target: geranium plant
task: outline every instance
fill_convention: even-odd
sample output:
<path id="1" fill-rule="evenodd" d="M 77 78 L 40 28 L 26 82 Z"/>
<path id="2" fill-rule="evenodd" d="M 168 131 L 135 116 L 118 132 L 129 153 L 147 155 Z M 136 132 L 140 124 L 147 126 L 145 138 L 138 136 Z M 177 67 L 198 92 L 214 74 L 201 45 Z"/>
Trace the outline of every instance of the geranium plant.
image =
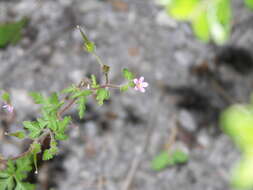
<path id="1" fill-rule="evenodd" d="M 123 92 L 131 88 L 133 88 L 142 92 L 146 92 L 144 88 L 148 86 L 148 83 L 144 82 L 144 78 L 140 76 L 140 79 L 135 79 L 134 74 L 127 69 L 123 69 L 122 74 L 126 81 L 123 84 L 119 85 L 112 84 L 109 77 L 110 67 L 104 64 L 96 53 L 96 50 L 94 42 L 90 41 L 84 31 L 81 27 L 77 27 L 81 34 L 84 42 L 84 49 L 95 57 L 100 66 L 105 81 L 102 85 L 98 83 L 95 75 L 91 75 L 90 78 L 86 78 L 80 81 L 80 83 L 76 85 L 74 84 L 65 89 L 60 92 L 56 92 L 47 97 L 37 92 L 30 93 L 30 95 L 33 99 L 35 103 L 41 105 L 40 112 L 40 117 L 33 121 L 23 121 L 23 130 L 5 134 L 16 137 L 20 139 L 30 138 L 32 142 L 26 151 L 16 156 L 7 158 L 0 157 L 0 164 L 4 165 L 4 169 L 0 173 L 0 190 L 30 190 L 35 189 L 35 185 L 29 183 L 25 181 L 29 172 L 33 171 L 33 167 L 36 174 L 38 173 L 37 160 L 38 154 L 42 154 L 42 160 L 49 160 L 56 156 L 58 152 L 58 142 L 65 140 L 69 137 L 66 132 L 71 121 L 71 116 L 64 115 L 67 110 L 73 106 L 76 106 L 79 114 L 80 119 L 84 117 L 86 109 L 86 104 L 90 96 L 94 96 L 99 106 L 104 104 L 104 102 L 110 98 L 110 89 L 117 89 Z M 13 114 L 15 107 L 11 102 L 11 99 L 9 94 L 5 92 L 2 95 L 3 104 L 2 108 L 9 114 Z M 50 147 L 44 150 L 42 146 L 46 138 L 50 138 Z M 59 98 L 65 95 L 68 98 Z"/>

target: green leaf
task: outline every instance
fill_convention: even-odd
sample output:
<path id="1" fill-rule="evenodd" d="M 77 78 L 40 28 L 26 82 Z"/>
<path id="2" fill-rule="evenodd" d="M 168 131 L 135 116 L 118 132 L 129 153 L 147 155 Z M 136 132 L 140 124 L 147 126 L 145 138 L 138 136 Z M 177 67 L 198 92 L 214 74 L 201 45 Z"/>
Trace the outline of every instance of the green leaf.
<path id="1" fill-rule="evenodd" d="M 0 189 L 3 190 L 13 190 L 15 186 L 15 182 L 13 177 L 10 177 L 7 175 L 9 177 L 5 178 L 0 178 Z"/>
<path id="2" fill-rule="evenodd" d="M 253 185 L 253 180 L 252 182 L 253 174 L 253 156 L 252 154 L 250 155 L 244 155 L 243 157 L 232 171 L 232 179 L 231 177 L 232 186 L 236 189 L 241 189 L 248 190 L 252 189 Z"/>
<path id="3" fill-rule="evenodd" d="M 104 100 L 108 100 L 110 96 L 110 95 L 109 91 L 103 88 L 99 89 L 97 91 L 96 101 L 97 100 L 99 105 L 103 105 L 104 101 Z"/>
<path id="4" fill-rule="evenodd" d="M 58 125 L 59 121 L 58 118 L 57 120 L 55 116 L 51 116 L 50 118 L 48 127 L 54 131 L 54 132 L 58 130 Z"/>
<path id="5" fill-rule="evenodd" d="M 84 44 L 84 46 L 86 51 L 90 53 L 96 52 L 95 51 L 96 47 L 95 44 L 96 43 L 94 43 L 90 41 Z"/>
<path id="6" fill-rule="evenodd" d="M 37 122 L 25 121 L 23 122 L 24 128 L 28 129 L 29 133 L 30 131 L 29 137 L 33 139 L 38 138 L 41 133 L 42 132 L 40 127 L 39 126 Z"/>
<path id="7" fill-rule="evenodd" d="M 16 178 L 19 182 L 20 181 L 24 180 L 27 176 L 28 172 L 32 170 L 31 161 L 30 156 L 25 156 L 27 157 L 24 157 L 20 159 L 16 160 L 16 173 L 15 171 Z"/>
<path id="8" fill-rule="evenodd" d="M 35 186 L 33 184 L 21 182 L 18 182 L 16 188 L 15 186 L 15 190 L 34 190 L 35 188 Z"/>
<path id="9" fill-rule="evenodd" d="M 89 40 L 83 29 L 79 26 L 76 28 L 78 28 L 82 36 L 84 44 L 85 50 L 90 53 L 95 52 L 95 44 Z"/>
<path id="10" fill-rule="evenodd" d="M 231 10 L 231 1 L 229 0 L 221 0 L 216 3 L 217 15 L 219 22 L 223 25 L 230 25 L 232 15 Z"/>
<path id="11" fill-rule="evenodd" d="M 58 105 L 59 103 L 59 99 L 57 93 L 52 93 L 50 97 L 50 103 L 54 105 Z"/>
<path id="12" fill-rule="evenodd" d="M 14 161 L 8 161 L 7 166 L 8 167 L 4 170 L 0 171 L 0 189 L 3 190 L 31 190 L 35 189 L 35 186 L 31 184 L 23 182 L 24 179 L 27 178 L 27 174 L 32 170 L 31 164 L 31 160 L 29 155 Z"/>
<path id="13" fill-rule="evenodd" d="M 192 21 L 192 23 L 193 29 L 195 34 L 199 39 L 204 41 L 207 42 L 209 41 L 210 37 L 210 33 L 209 29 L 210 30 L 208 21 L 207 14 L 208 13 L 204 12 L 200 14 Z"/>
<path id="14" fill-rule="evenodd" d="M 9 44 L 16 44 L 20 39 L 21 41 L 22 35 L 22 29 L 27 25 L 28 21 L 27 17 L 20 20 L 21 21 L 7 23 L 3 24 L 0 24 L 0 48 L 4 48 L 5 47 Z"/>
<path id="15" fill-rule="evenodd" d="M 218 4 L 209 8 L 208 16 L 210 28 L 210 32 L 212 36 L 212 38 L 215 42 L 217 44 L 222 44 L 228 39 L 229 33 L 229 29 L 228 25 L 230 25 L 230 23 L 224 24 L 221 23 L 221 21 L 218 16 L 218 12 L 219 4 Z M 222 18 L 224 17 L 219 17 Z"/>
<path id="16" fill-rule="evenodd" d="M 127 69 L 125 67 L 122 72 L 125 79 L 129 80 L 133 80 L 134 78 L 134 74 Z"/>
<path id="17" fill-rule="evenodd" d="M 88 96 L 92 94 L 92 91 L 90 90 L 81 90 L 83 91 L 79 91 L 75 93 L 70 97 L 73 99 L 78 98 L 84 96 L 82 97 Z"/>
<path id="18" fill-rule="evenodd" d="M 129 85 L 128 84 L 126 85 L 120 86 L 120 91 L 123 92 L 127 91 L 129 89 Z"/>
<path id="19" fill-rule="evenodd" d="M 2 172 L 0 170 L 0 179 L 3 178 L 8 178 L 9 177 L 8 173 Z"/>
<path id="20" fill-rule="evenodd" d="M 5 91 L 2 95 L 2 100 L 6 102 L 10 102 L 10 94 L 6 92 Z"/>
<path id="21" fill-rule="evenodd" d="M 191 16 L 195 10 L 197 8 L 200 1 L 198 0 L 173 0 L 167 5 L 166 9 L 169 14 L 176 19 L 181 20 L 189 20 Z"/>
<path id="22" fill-rule="evenodd" d="M 131 88 L 135 87 L 135 83 L 133 81 L 129 81 L 128 85 L 130 86 L 128 87 L 133 87 Z"/>
<path id="23" fill-rule="evenodd" d="M 231 0 L 214 0 L 210 1 L 202 0 L 172 0 L 167 3 L 166 7 L 168 14 L 175 18 L 179 20 L 184 20 L 192 22 L 192 26 L 195 34 L 199 39 L 205 42 L 212 40 L 217 44 L 224 44 L 228 38 L 230 34 L 231 22 Z"/>
<path id="24" fill-rule="evenodd" d="M 94 88 L 98 88 L 99 86 L 97 83 L 96 76 L 95 75 L 91 75 L 91 83 L 92 81 L 91 87 Z"/>
<path id="25" fill-rule="evenodd" d="M 63 94 L 70 93 L 73 93 L 77 91 L 78 89 L 73 83 L 70 87 L 66 88 L 60 92 Z"/>
<path id="26" fill-rule="evenodd" d="M 26 136 L 24 131 L 16 131 L 18 132 L 8 133 L 8 136 L 13 136 L 18 138 L 21 139 L 25 138 Z"/>
<path id="27" fill-rule="evenodd" d="M 8 160 L 7 165 L 7 170 L 6 168 L 7 172 L 7 173 L 11 174 L 15 172 L 16 168 L 15 169 L 14 161 L 10 160 Z"/>
<path id="28" fill-rule="evenodd" d="M 71 117 L 69 116 L 65 116 L 62 121 L 61 119 L 59 122 L 59 127 L 57 132 L 59 132 L 64 133 L 66 129 L 66 128 L 69 124 L 71 121 Z"/>
<path id="29" fill-rule="evenodd" d="M 182 164 L 187 162 L 189 158 L 189 156 L 184 152 L 179 150 L 175 150 L 172 155 L 172 157 L 174 164 Z"/>
<path id="30" fill-rule="evenodd" d="M 63 120 L 61 120 L 61 126 L 65 127 L 64 128 L 64 130 L 66 126 L 68 126 L 72 119 L 71 116 L 65 116 Z"/>
<path id="31" fill-rule="evenodd" d="M 50 144 L 50 148 L 44 151 L 43 156 L 43 160 L 49 160 L 53 158 L 53 156 L 57 154 L 58 152 L 57 142 L 53 139 L 51 139 Z"/>
<path id="32" fill-rule="evenodd" d="M 243 152 L 245 152 L 250 149 L 251 150 L 253 143 L 253 114 L 251 106 L 243 105 L 235 105 L 228 108 L 221 114 L 220 123 L 221 126 L 224 132 L 232 138 L 232 139 Z"/>
<path id="33" fill-rule="evenodd" d="M 36 92 L 32 92 L 28 94 L 33 98 L 33 99 L 36 104 L 44 104 L 45 102 L 45 100 L 41 93 Z"/>
<path id="34" fill-rule="evenodd" d="M 55 139 L 58 140 L 65 140 L 69 137 L 66 135 L 65 136 L 65 131 L 71 120 L 71 117 L 70 116 L 66 116 L 65 118 L 64 116 L 64 119 L 59 121 L 58 124 L 58 128 L 56 132 L 55 133 Z"/>
<path id="35" fill-rule="evenodd" d="M 167 6 L 174 0 L 161 0 L 157 2 L 159 4 L 163 6 Z"/>
<path id="36" fill-rule="evenodd" d="M 49 160 L 53 158 L 53 154 L 51 153 L 50 149 L 48 149 L 44 151 L 43 156 L 43 160 Z"/>
<path id="37" fill-rule="evenodd" d="M 166 168 L 168 166 L 173 164 L 173 160 L 169 155 L 168 151 L 163 151 L 154 158 L 151 163 L 151 168 L 154 170 L 159 171 Z"/>
<path id="38" fill-rule="evenodd" d="M 45 120 L 41 118 L 38 118 L 37 121 L 40 128 L 40 129 L 44 129 L 48 124 L 48 121 Z"/>
<path id="39" fill-rule="evenodd" d="M 151 163 L 151 168 L 154 170 L 159 171 L 166 168 L 166 167 L 178 164 L 182 164 L 188 161 L 188 155 L 185 153 L 179 150 L 176 150 L 171 153 L 173 154 L 169 154 L 168 151 L 164 151 L 162 152 L 153 159 Z"/>
<path id="40" fill-rule="evenodd" d="M 88 100 L 84 97 L 80 97 L 77 102 L 78 106 L 79 116 L 81 120 L 84 116 L 86 108 L 86 105 L 85 105 L 87 101 Z"/>
<path id="41" fill-rule="evenodd" d="M 43 115 L 47 117 L 47 119 L 45 118 L 46 120 L 51 118 L 48 117 L 52 116 L 50 117 L 54 116 L 56 119 L 57 114 L 59 110 L 62 106 L 63 104 L 64 106 L 64 102 L 63 101 L 56 104 L 52 103 L 51 102 L 51 98 L 50 98 L 46 99 L 46 100 L 43 106 L 42 111 Z"/>
<path id="42" fill-rule="evenodd" d="M 253 142 L 253 113 L 252 96 L 250 104 L 245 105 L 241 104 L 233 105 L 226 109 L 221 115 L 220 120 L 220 124 L 224 132 L 231 137 L 231 138 L 239 148 L 242 153 L 242 158 L 233 170 L 232 175 L 231 182 L 233 187 L 237 189 L 253 189 L 253 183 L 252 179 L 253 175 L 253 148 L 252 150 Z"/>
<path id="43" fill-rule="evenodd" d="M 32 145 L 33 151 L 32 152 L 36 154 L 40 153 L 41 151 L 41 144 L 39 143 L 33 143 Z"/>
<path id="44" fill-rule="evenodd" d="M 50 145 L 50 149 L 49 149 L 52 154 L 54 155 L 58 153 L 57 142 L 55 140 L 51 140 Z"/>
<path id="45" fill-rule="evenodd" d="M 58 140 L 64 140 L 68 139 L 68 136 L 63 133 L 56 133 L 55 135 L 55 139 Z"/>
<path id="46" fill-rule="evenodd" d="M 244 1 L 247 7 L 253 9 L 253 0 L 246 0 Z"/>

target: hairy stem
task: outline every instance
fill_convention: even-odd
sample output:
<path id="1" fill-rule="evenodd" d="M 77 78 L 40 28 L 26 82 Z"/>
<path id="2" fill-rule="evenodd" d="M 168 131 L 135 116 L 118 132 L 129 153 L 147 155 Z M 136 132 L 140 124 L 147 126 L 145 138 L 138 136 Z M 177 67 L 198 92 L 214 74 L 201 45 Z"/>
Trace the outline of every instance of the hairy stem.
<path id="1" fill-rule="evenodd" d="M 28 150 L 16 156 L 8 158 L 9 159 L 0 160 L 0 162 L 7 163 L 8 160 L 16 160 L 20 158 L 24 157 L 31 153 L 31 152 L 33 149 L 32 144 L 34 143 L 43 143 L 47 136 L 50 135 L 51 131 L 48 129 L 46 130 L 45 130 L 43 134 L 38 138 L 33 141 L 33 143 L 32 142 Z"/>
<path id="2" fill-rule="evenodd" d="M 6 164 L 8 160 L 16 160 L 20 158 L 24 157 L 31 153 L 33 149 L 32 144 L 35 143 L 40 143 L 42 144 L 46 138 L 48 136 L 53 133 L 49 130 L 51 129 L 46 129 L 41 135 L 41 136 L 33 141 L 30 146 L 28 150 L 16 156 L 5 159 L 0 159 L 0 163 L 2 163 Z M 58 111 L 57 116 L 60 119 L 62 119 L 62 115 L 68 110 L 69 110 L 76 101 L 76 99 L 72 99 L 64 108 Z M 104 84 L 97 88 L 89 88 L 94 91 L 103 88 L 110 88 L 119 89 L 120 87 L 119 85 L 109 84 Z M 78 85 L 77 87 L 79 88 L 86 87 L 86 85 L 84 85 L 84 81 L 81 81 Z"/>

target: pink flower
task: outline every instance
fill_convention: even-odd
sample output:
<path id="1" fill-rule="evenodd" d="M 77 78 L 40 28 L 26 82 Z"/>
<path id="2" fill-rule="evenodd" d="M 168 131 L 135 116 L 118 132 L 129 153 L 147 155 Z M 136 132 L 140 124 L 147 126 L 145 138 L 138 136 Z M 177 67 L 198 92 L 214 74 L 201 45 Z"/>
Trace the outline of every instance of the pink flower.
<path id="1" fill-rule="evenodd" d="M 144 93 L 145 91 L 145 87 L 148 87 L 148 83 L 146 82 L 144 82 L 144 77 L 140 77 L 138 80 L 137 78 L 132 81 L 136 84 L 135 85 L 134 89 L 137 91 L 139 90 L 139 91 Z"/>
<path id="2" fill-rule="evenodd" d="M 5 104 L 1 107 L 6 110 L 10 113 L 13 113 L 14 109 L 14 107 L 10 104 Z"/>

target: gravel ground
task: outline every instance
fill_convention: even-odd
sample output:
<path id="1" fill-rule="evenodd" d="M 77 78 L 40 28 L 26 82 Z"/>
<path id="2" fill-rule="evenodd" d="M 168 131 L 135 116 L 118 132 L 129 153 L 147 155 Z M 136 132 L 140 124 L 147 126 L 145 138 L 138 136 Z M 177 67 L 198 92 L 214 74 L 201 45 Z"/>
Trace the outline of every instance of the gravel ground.
<path id="1" fill-rule="evenodd" d="M 136 157 L 140 160 L 139 166 L 132 179 L 131 190 L 174 190 L 178 189 L 189 190 L 229 190 L 229 174 L 234 162 L 239 159 L 239 154 L 229 139 L 221 133 L 218 127 L 218 115 L 222 109 L 234 102 L 246 102 L 252 89 L 252 68 L 253 28 L 252 13 L 244 8 L 241 0 L 234 0 L 234 25 L 231 40 L 223 47 L 217 47 L 212 44 L 203 44 L 194 37 L 188 23 L 179 23 L 168 17 L 154 0 L 47 0 L 35 0 L 12 1 L 0 1 L 0 21 L 10 21 L 26 16 L 31 20 L 25 32 L 25 38 L 16 46 L 12 46 L 0 51 L 1 66 L 0 71 L 0 87 L 10 91 L 13 95 L 13 101 L 17 113 L 16 122 L 1 126 L 1 133 L 18 129 L 21 121 L 36 118 L 38 107 L 34 106 L 28 95 L 29 91 L 38 91 L 48 94 L 62 89 L 73 83 L 77 83 L 83 77 L 92 73 L 99 75 L 99 68 L 93 57 L 83 51 L 81 36 L 75 28 L 77 24 L 85 27 L 86 31 L 97 46 L 97 51 L 105 63 L 112 67 L 111 80 L 115 83 L 120 83 L 122 79 L 119 71 L 126 67 L 133 71 L 139 76 L 143 75 L 150 85 L 146 94 L 130 91 L 123 95 L 113 90 L 111 100 L 99 108 L 94 101 L 90 99 L 86 119 L 79 120 L 74 109 L 68 112 L 73 116 L 75 125 L 70 128 L 70 139 L 61 143 L 59 155 L 53 160 L 42 164 L 37 179 L 38 189 L 81 190 L 124 190 L 129 170 L 133 165 Z M 172 128 L 179 128 L 178 138 L 173 148 L 180 147 L 191 155 L 188 164 L 168 168 L 160 172 L 151 171 L 150 164 L 151 159 L 161 151 L 168 142 Z M 28 142 L 21 143 L 1 136 L 0 153 L 6 156 L 17 154 Z M 207 74 L 203 74 L 201 68 L 208 67 L 216 74 L 211 77 Z"/>

